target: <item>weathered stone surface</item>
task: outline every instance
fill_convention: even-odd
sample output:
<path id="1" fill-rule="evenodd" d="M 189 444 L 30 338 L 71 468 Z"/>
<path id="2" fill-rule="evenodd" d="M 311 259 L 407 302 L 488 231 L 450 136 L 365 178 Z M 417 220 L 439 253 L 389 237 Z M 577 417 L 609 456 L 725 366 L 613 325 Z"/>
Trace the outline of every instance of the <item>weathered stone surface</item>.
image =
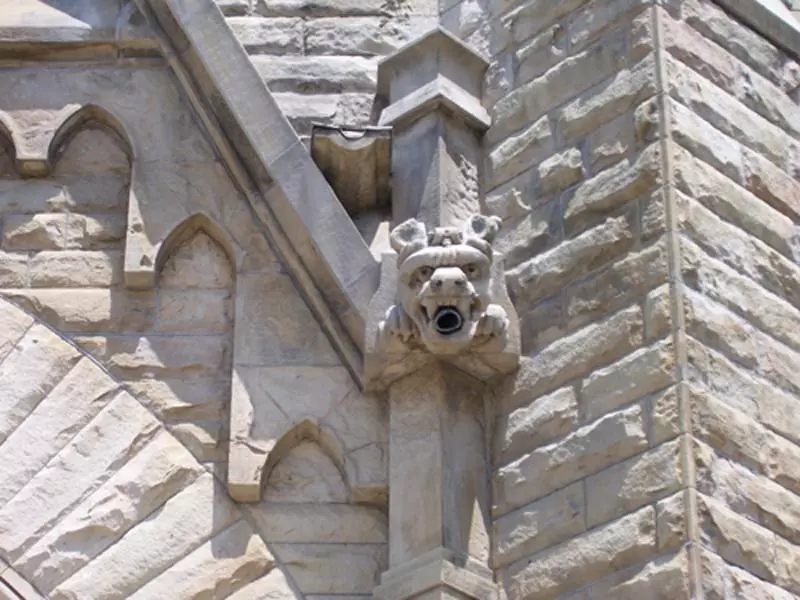
<path id="1" fill-rule="evenodd" d="M 158 300 L 158 330 L 164 332 L 178 332 L 182 333 L 203 332 L 219 333 L 233 330 L 233 300 L 231 292 L 227 290 L 175 290 L 169 289 L 161 291 Z"/>
<path id="2" fill-rule="evenodd" d="M 279 57 L 265 56 L 253 56 L 252 61 L 261 76 L 274 92 L 289 92 L 336 93 L 344 90 L 370 92 L 374 91 L 376 83 L 376 61 L 370 58 L 335 56 L 303 57 L 283 56 Z"/>
<path id="3" fill-rule="evenodd" d="M 152 416 L 126 393 L 122 393 L 110 403 L 16 495 L 0 509 L 0 550 L 4 557 L 16 560 L 53 527 L 70 511 L 87 497 L 136 454 L 158 432 L 158 424 Z"/>
<path id="4" fill-rule="evenodd" d="M 682 471 L 680 441 L 678 440 L 663 445 L 591 476 L 586 480 L 587 510 L 587 524 L 589 528 L 631 512 L 662 497 L 677 491 L 684 479 Z"/>
<path id="5" fill-rule="evenodd" d="M 585 583 L 645 559 L 655 551 L 655 510 L 651 507 L 646 507 L 638 512 L 588 532 L 561 545 L 545 551 L 509 567 L 507 575 L 509 600 L 552 598 L 563 592 L 580 587 Z"/>
<path id="6" fill-rule="evenodd" d="M 339 17 L 337 18 L 321 18 L 307 21 L 304 41 L 306 53 L 320 55 L 341 55 L 372 56 L 389 54 L 436 26 L 435 21 L 428 17 L 392 20 L 384 18 L 364 17 Z"/>
<path id="7" fill-rule="evenodd" d="M 652 144 L 630 161 L 624 161 L 588 180 L 579 185 L 572 193 L 568 194 L 565 200 L 564 217 L 565 231 L 572 232 L 585 228 L 587 224 L 600 220 L 602 216 L 622 206 L 635 198 L 661 183 L 661 153 L 659 144 Z"/>
<path id="8" fill-rule="evenodd" d="M 98 250 L 66 250 L 62 251 L 42 251 L 31 258 L 28 273 L 30 287 L 67 288 L 98 287 L 109 287 L 122 283 L 123 255 L 121 251 L 111 250 L 102 251 Z"/>
<path id="9" fill-rule="evenodd" d="M 9 250 L 52 250 L 64 248 L 66 244 L 67 214 L 61 213 L 41 213 L 34 215 L 11 215 L 3 217 L 3 225 L 2 248 Z"/>
<path id="10" fill-rule="evenodd" d="M 694 506 L 691 500 L 695 494 L 694 490 L 685 490 L 656 503 L 656 528 L 659 550 L 666 550 L 682 546 L 690 537 L 690 526 L 687 520 L 691 520 L 690 511 L 694 512 Z M 691 538 L 698 537 L 692 533 Z"/>
<path id="11" fill-rule="evenodd" d="M 264 577 L 250 584 L 229 596 L 229 600 L 296 600 L 298 597 L 292 588 L 283 572 L 277 569 L 273 569 Z"/>
<path id="12" fill-rule="evenodd" d="M 349 498 L 347 488 L 338 469 L 329 456 L 314 442 L 302 442 L 291 450 L 273 469 L 269 476 L 263 498 L 268 502 L 296 502 L 300 503 L 313 502 L 347 502 Z"/>
<path id="13" fill-rule="evenodd" d="M 708 496 L 720 501 L 732 510 L 773 531 L 795 544 L 800 540 L 800 498 L 764 476 L 760 476 L 731 460 L 714 452 L 711 448 L 700 442 L 695 442 L 694 454 L 696 466 L 698 490 Z"/>
<path id="14" fill-rule="evenodd" d="M 8 252 L 0 251 L 0 286 L 7 288 L 21 288 L 27 285 L 28 278 L 27 274 L 28 270 L 29 257 L 27 252 Z"/>
<path id="15" fill-rule="evenodd" d="M 156 599 L 165 597 L 186 598 L 198 598 L 211 593 L 218 597 L 226 597 L 266 574 L 274 565 L 274 559 L 259 536 L 255 534 L 248 523 L 242 520 L 217 535 L 128 597 L 134 600 Z"/>
<path id="16" fill-rule="evenodd" d="M 660 444 L 679 435 L 681 428 L 681 418 L 679 404 L 678 387 L 673 386 L 663 392 L 654 395 L 651 400 L 651 426 L 653 441 L 654 444 Z"/>
<path id="17" fill-rule="evenodd" d="M 308 496 L 308 503 L 296 503 L 296 504 L 264 502 L 254 506 L 248 511 L 259 532 L 268 543 L 377 543 L 387 543 L 388 525 L 386 513 L 378 509 L 365 506 L 352 506 L 344 504 L 311 503 L 315 498 Z M 302 471 L 296 471 L 298 477 Z"/>
<path id="18" fill-rule="evenodd" d="M 745 570 L 727 563 L 716 554 L 704 549 L 700 552 L 701 580 L 705 597 L 711 600 L 795 600 L 797 596 L 781 588 L 767 582 L 749 573 Z"/>
<path id="19" fill-rule="evenodd" d="M 611 366 L 595 371 L 581 383 L 581 410 L 584 421 L 591 421 L 605 413 L 666 387 L 673 382 L 675 375 L 675 351 L 670 341 L 658 344 L 636 351 Z"/>
<path id="20" fill-rule="evenodd" d="M 236 512 L 225 491 L 216 483 L 211 475 L 205 474 L 188 487 L 167 501 L 161 510 L 150 519 L 140 523 L 131 530 L 118 542 L 53 590 L 50 596 L 55 600 L 75 599 L 105 595 L 118 595 L 127 596 L 236 520 Z"/>
<path id="21" fill-rule="evenodd" d="M 32 325 L 34 321 L 32 317 L 25 313 L 10 302 L 0 299 L 0 363 L 5 359 Z"/>
<path id="22" fill-rule="evenodd" d="M 590 325 L 555 342 L 543 349 L 533 358 L 522 358 L 517 376 L 504 384 L 501 388 L 499 409 L 507 413 L 541 395 L 555 389 L 574 378 L 582 376 L 598 366 L 612 362 L 633 349 L 641 342 L 643 326 L 641 309 L 633 307 L 617 313 L 602 322 Z"/>
<path id="23" fill-rule="evenodd" d="M 4 440 L 16 428 L 78 361 L 81 356 L 79 352 L 43 325 L 32 325 L 0 364 L 0 441 Z"/>
<path id="24" fill-rule="evenodd" d="M 118 385 L 88 358 L 84 358 L 67 374 L 0 445 L 0 478 L 4 482 L 0 492 L 0 505 L 5 504 L 103 408 L 110 402 Z"/>
<path id="25" fill-rule="evenodd" d="M 234 16 L 226 19 L 237 38 L 248 53 L 253 54 L 303 54 L 303 46 L 304 25 L 303 20 L 299 18 L 264 18 L 252 16 Z"/>
<path id="26" fill-rule="evenodd" d="M 498 568 L 582 533 L 586 529 L 585 522 L 586 517 L 585 510 L 586 503 L 582 483 L 576 483 L 508 514 L 496 520 L 493 525 L 493 565 Z"/>
<path id="27" fill-rule="evenodd" d="M 215 240 L 201 230 L 169 254 L 160 273 L 159 286 L 163 288 L 176 288 L 183 289 L 190 288 L 213 289 L 231 288 L 233 283 L 233 275 L 230 260 L 225 251 Z"/>
<path id="28" fill-rule="evenodd" d="M 622 411 L 610 414 L 576 431 L 560 441 L 544 446 L 498 470 L 494 479 L 494 513 L 500 515 L 543 496 L 565 485 L 629 457 L 647 447 L 647 437 L 642 406 L 636 405 Z"/>
<path id="29" fill-rule="evenodd" d="M 531 167 L 551 154 L 554 148 L 553 143 L 553 135 L 549 118 L 545 116 L 535 122 L 523 131 L 506 139 L 490 152 L 487 162 L 488 180 L 488 187 L 495 187 Z"/>
<path id="30" fill-rule="evenodd" d="M 639 600 L 646 598 L 653 600 L 690 600 L 692 596 L 689 584 L 689 563 L 685 550 L 675 555 L 657 558 L 642 565 L 638 565 L 622 571 L 591 587 L 589 592 L 592 600 Z"/>
<path id="31" fill-rule="evenodd" d="M 606 315 L 634 302 L 637 297 L 643 296 L 650 290 L 666 282 L 669 274 L 668 253 L 666 244 L 660 243 L 631 254 L 577 283 L 569 286 L 566 291 L 566 307 L 567 329 L 573 329 L 601 318 Z"/>
<path id="32" fill-rule="evenodd" d="M 274 544 L 273 548 L 276 556 L 281 562 L 300 590 L 305 594 L 370 594 L 378 582 L 378 575 L 385 570 L 387 565 L 386 547 L 378 545 L 354 545 L 296 544 Z"/>
<path id="33" fill-rule="evenodd" d="M 540 194 L 545 195 L 563 189 L 580 180 L 583 174 L 582 156 L 579 148 L 570 148 L 543 161 L 538 168 L 539 185 L 538 190 Z"/>
<path id="34" fill-rule="evenodd" d="M 501 463 L 571 431 L 578 421 L 578 403 L 574 389 L 569 386 L 537 399 L 497 419 L 493 438 L 495 442 L 495 459 Z"/>
<path id="35" fill-rule="evenodd" d="M 59 289 L 41 289 L 3 290 L 2 294 L 38 316 L 51 326 L 61 331 L 72 333 L 89 333 L 109 331 L 145 331 L 154 327 L 156 320 L 156 294 L 151 291 L 138 291 L 114 289 L 86 288 L 66 291 Z"/>
<path id="36" fill-rule="evenodd" d="M 16 563 L 21 572 L 37 583 L 41 591 L 48 592 L 93 560 L 170 498 L 203 473 L 201 468 L 188 452 L 167 433 L 160 433 L 134 457 L 19 558 Z"/>
<path id="37" fill-rule="evenodd" d="M 547 297 L 564 287 L 570 280 L 578 278 L 595 268 L 623 253 L 629 248 L 633 238 L 632 223 L 624 216 L 607 219 L 600 225 L 539 255 L 510 271 L 507 276 L 510 291 L 518 298 L 532 303 L 541 298 Z"/>

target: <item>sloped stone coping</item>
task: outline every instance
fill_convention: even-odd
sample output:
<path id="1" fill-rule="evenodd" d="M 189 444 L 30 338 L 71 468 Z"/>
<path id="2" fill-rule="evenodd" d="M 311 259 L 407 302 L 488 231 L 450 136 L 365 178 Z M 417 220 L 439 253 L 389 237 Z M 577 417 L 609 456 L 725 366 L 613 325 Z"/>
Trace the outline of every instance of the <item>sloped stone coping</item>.
<path id="1" fill-rule="evenodd" d="M 279 107 L 213 0 L 134 0 L 153 27 L 164 31 L 159 41 L 171 65 L 187 90 L 202 106 L 194 105 L 198 112 L 205 110 L 212 137 L 226 164 L 234 170 L 242 167 L 245 191 L 256 195 L 257 213 L 273 217 L 272 232 L 278 246 L 288 244 L 288 250 L 295 253 L 311 278 L 304 281 L 301 272 L 298 283 L 316 313 L 324 312 L 321 321 L 329 323 L 328 331 L 336 338 L 337 321 L 349 338 L 349 342 L 334 342 L 340 350 L 348 345 L 355 346 L 356 352 L 342 352 L 352 372 L 358 377 L 368 303 L 378 285 L 379 268 L 366 243 Z M 312 297 L 319 292 L 325 305 Z M 289 256 L 288 265 L 295 268 Z"/>
<path id="2" fill-rule="evenodd" d="M 800 23 L 788 8 L 783 0 L 715 0 L 715 2 L 736 17 L 740 19 L 766 38 L 788 51 L 796 57 L 800 57 Z"/>
<path id="3" fill-rule="evenodd" d="M 0 560 L 0 600 L 45 600 L 43 596 L 29 583 L 9 566 L 4 561 Z"/>

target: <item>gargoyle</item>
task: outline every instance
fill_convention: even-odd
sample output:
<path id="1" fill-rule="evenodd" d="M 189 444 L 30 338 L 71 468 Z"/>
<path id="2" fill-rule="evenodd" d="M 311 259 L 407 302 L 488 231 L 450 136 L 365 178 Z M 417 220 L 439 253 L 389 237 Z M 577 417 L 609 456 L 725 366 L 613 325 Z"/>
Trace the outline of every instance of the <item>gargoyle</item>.
<path id="1" fill-rule="evenodd" d="M 502 306 L 492 303 L 492 242 L 500 227 L 500 219 L 476 214 L 468 219 L 462 231 L 452 227 L 439 227 L 428 233 L 424 224 L 414 219 L 402 223 L 391 232 L 390 243 L 397 254 L 398 277 L 396 303 L 387 312 L 379 327 L 379 336 L 398 339 L 410 348 L 423 346 L 433 354 L 454 355 L 497 338 L 504 341 L 509 323 L 508 316 Z"/>

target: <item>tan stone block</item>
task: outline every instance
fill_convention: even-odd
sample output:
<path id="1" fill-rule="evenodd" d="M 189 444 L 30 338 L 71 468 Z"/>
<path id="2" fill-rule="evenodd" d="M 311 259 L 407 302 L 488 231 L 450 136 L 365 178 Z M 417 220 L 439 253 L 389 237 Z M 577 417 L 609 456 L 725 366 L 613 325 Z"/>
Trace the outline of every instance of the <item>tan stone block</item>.
<path id="1" fill-rule="evenodd" d="M 159 425 L 150 414 L 126 393 L 122 393 L 111 402 L 54 457 L 25 487 L 0 509 L 0 548 L 10 560 L 15 561 L 56 525 L 68 513 L 142 449 L 158 433 Z"/>
<path id="2" fill-rule="evenodd" d="M 545 116 L 535 122 L 523 131 L 506 139 L 490 151 L 487 162 L 487 186 L 492 188 L 510 179 L 539 162 L 551 154 L 554 148 L 552 131 L 549 118 Z"/>
<path id="3" fill-rule="evenodd" d="M 608 367 L 597 370 L 584 380 L 581 387 L 581 396 L 582 416 L 584 421 L 590 421 L 616 408 L 657 391 L 671 384 L 675 377 L 675 351 L 670 340 L 637 351 Z"/>
<path id="4" fill-rule="evenodd" d="M 235 313 L 248 326 L 236 329 L 236 360 L 243 364 L 272 366 L 289 365 L 339 366 L 340 362 L 322 329 L 296 290 L 292 281 L 287 275 L 273 273 L 244 274 L 239 277 Z"/>
<path id="5" fill-rule="evenodd" d="M 702 543 L 713 550 L 725 560 L 743 568 L 761 578 L 774 582 L 781 568 L 781 560 L 776 555 L 776 538 L 774 534 L 726 508 L 720 503 L 698 493 L 697 509 Z"/>
<path id="6" fill-rule="evenodd" d="M 642 340 L 642 311 L 635 306 L 619 312 L 605 320 L 588 326 L 547 346 L 532 358 L 523 357 L 517 375 L 509 379 L 498 388 L 498 410 L 507 413 L 543 394 L 551 391 L 571 380 L 585 375 L 597 366 L 611 362 L 634 349 Z"/>
<path id="7" fill-rule="evenodd" d="M 761 426 L 755 420 L 698 390 L 691 387 L 692 418 L 693 429 L 698 438 L 748 467 L 763 474 L 795 493 L 800 493 L 800 449 L 794 444 Z"/>
<path id="8" fill-rule="evenodd" d="M 159 293 L 158 326 L 159 331 L 187 333 L 196 332 L 209 332 L 214 333 L 233 332 L 233 301 L 231 292 L 227 290 L 202 290 L 190 289 L 186 290 L 164 289 Z"/>
<path id="9" fill-rule="evenodd" d="M 603 215 L 615 210 L 660 184 L 663 178 L 661 172 L 660 145 L 652 144 L 643 150 L 630 162 L 624 161 L 584 182 L 567 195 L 564 201 L 564 221 L 565 231 L 569 234 L 585 228 L 592 223 L 602 219 Z"/>
<path id="10" fill-rule="evenodd" d="M 675 440 L 591 476 L 586 481 L 587 507 L 587 526 L 590 528 L 635 510 L 658 499 L 677 491 L 684 481 L 681 465 L 681 455 L 680 440 Z"/>
<path id="11" fill-rule="evenodd" d="M 364 506 L 354 506 L 346 504 L 301 503 L 291 504 L 275 504 L 268 502 L 263 502 L 249 509 L 253 524 L 268 543 L 366 543 L 379 544 L 386 543 L 388 538 L 388 523 L 386 513 L 380 509 Z"/>
<path id="12" fill-rule="evenodd" d="M 67 207 L 67 192 L 64 187 L 56 183 L 39 179 L 1 179 L 0 184 L 0 213 L 45 213 Z"/>
<path id="13" fill-rule="evenodd" d="M 228 454 L 226 440 L 226 424 L 218 421 L 202 421 L 204 422 L 168 423 L 167 428 L 196 458 L 200 462 L 221 462 L 225 460 Z"/>
<path id="14" fill-rule="evenodd" d="M 94 287 L 108 287 L 122 283 L 123 257 L 122 252 L 117 250 L 93 251 L 66 250 L 62 251 L 42 251 L 31 258 L 29 268 L 29 281 L 31 287 L 67 288 Z"/>
<path id="15" fill-rule="evenodd" d="M 566 307 L 567 329 L 573 329 L 600 318 L 634 302 L 639 297 L 667 281 L 669 274 L 668 254 L 666 243 L 658 243 L 636 253 L 632 253 L 602 270 L 568 287 L 566 291 Z"/>
<path id="16" fill-rule="evenodd" d="M 137 380 L 143 378 L 186 378 L 219 376 L 230 369 L 230 342 L 227 336 L 219 335 L 180 337 L 169 337 L 154 335 L 141 335 L 129 337 L 76 336 L 75 341 L 106 365 L 111 372 L 124 379 Z"/>
<path id="17" fill-rule="evenodd" d="M 67 237 L 66 233 L 68 215 L 64 213 L 41 213 L 33 215 L 7 215 L 2 219 L 3 226 L 2 247 L 7 250 L 55 250 L 65 248 L 67 244 Z"/>
<path id="18" fill-rule="evenodd" d="M 621 69 L 607 82 L 600 86 L 585 91 L 559 111 L 557 117 L 560 130 L 567 139 L 575 139 L 585 136 L 603 124 L 634 110 L 636 106 L 655 94 L 657 87 L 655 61 L 648 57 L 629 69 Z"/>
<path id="19" fill-rule="evenodd" d="M 31 326 L 34 322 L 33 318 L 18 308 L 13 304 L 1 298 L 0 299 L 0 364 L 4 360 Z"/>
<path id="20" fill-rule="evenodd" d="M 539 301 L 531 309 L 518 312 L 520 323 L 521 351 L 523 355 L 535 355 L 538 351 L 563 337 L 568 333 L 564 325 L 564 293 L 559 293 L 549 298 Z"/>
<path id="21" fill-rule="evenodd" d="M 140 600 L 164 597 L 187 598 L 197 598 L 207 594 L 212 590 L 215 595 L 226 597 L 266 574 L 274 565 L 274 559 L 261 539 L 245 520 L 241 520 L 208 541 L 129 596 L 130 600 Z"/>
<path id="22" fill-rule="evenodd" d="M 759 198 L 700 160 L 696 159 L 675 145 L 672 164 L 673 176 L 677 189 L 697 201 L 723 219 L 768 244 L 789 258 L 794 258 L 795 248 L 794 236 L 796 235 L 795 226 L 790 218 L 775 210 Z"/>
<path id="23" fill-rule="evenodd" d="M 496 520 L 493 525 L 493 567 L 498 568 L 573 537 L 585 531 L 585 500 L 583 490 L 583 483 L 579 482 L 553 493 L 546 497 L 503 516 Z"/>
<path id="24" fill-rule="evenodd" d="M 671 332 L 672 328 L 672 291 L 669 284 L 665 284 L 648 294 L 645 301 L 645 312 L 644 314 L 645 322 L 646 340 L 651 340 L 660 338 Z"/>
<path id="25" fill-rule="evenodd" d="M 162 431 L 121 469 L 114 474 L 17 560 L 21 572 L 37 583 L 42 591 L 47 593 L 89 563 L 172 497 L 204 472 L 192 456 L 169 434 Z"/>
<path id="26" fill-rule="evenodd" d="M 721 502 L 729 508 L 776 533 L 794 543 L 800 542 L 800 498 L 767 478 L 756 474 L 742 466 L 716 453 L 706 445 L 696 441 L 694 451 L 697 476 L 697 487 L 700 492 Z"/>
<path id="27" fill-rule="evenodd" d="M 369 17 L 344 17 L 311 19 L 307 21 L 302 41 L 304 53 L 326 55 L 360 55 L 365 56 L 386 55 L 391 53 L 429 30 L 433 26 L 429 17 L 411 17 L 404 19 L 392 19 Z"/>
<path id="28" fill-rule="evenodd" d="M 110 401 L 118 385 L 90 359 L 84 357 L 48 394 L 5 440 L 0 446 L 0 478 L 3 482 L 0 492 L 0 505 L 9 501 L 41 469 Z"/>
<path id="29" fill-rule="evenodd" d="M 690 508 L 690 499 L 695 492 L 692 490 L 685 490 L 675 494 L 656 503 L 656 528 L 659 550 L 662 551 L 683 546 L 691 537 L 690 526 L 687 520 Z"/>
<path id="30" fill-rule="evenodd" d="M 690 600 L 692 596 L 689 583 L 690 579 L 689 563 L 686 551 L 681 551 L 674 555 L 656 558 L 644 564 L 629 568 L 590 588 L 591 600 L 640 600 L 644 598 L 651 600 Z"/>
<path id="31" fill-rule="evenodd" d="M 279 17 L 265 18 L 250 16 L 231 16 L 225 20 L 230 26 L 237 38 L 248 53 L 253 54 L 269 53 L 276 54 L 303 54 L 303 47 L 304 21 L 299 18 L 283 18 Z"/>
<path id="32" fill-rule="evenodd" d="M 555 221 L 558 217 L 557 212 L 558 207 L 555 199 L 535 208 L 528 212 L 520 208 L 521 196 L 518 190 L 513 186 L 505 190 L 506 196 L 511 195 L 503 200 L 504 206 L 498 206 L 499 200 L 495 206 L 500 212 L 509 213 L 509 217 L 518 217 L 505 222 L 495 242 L 496 249 L 503 254 L 505 268 L 510 269 L 538 254 L 545 251 L 554 241 L 554 230 L 557 226 Z M 517 212 L 526 212 L 521 216 L 517 216 Z M 519 199 L 513 198 L 519 194 Z M 512 180 L 516 186 L 516 180 Z"/>
<path id="33" fill-rule="evenodd" d="M 633 118 L 630 113 L 626 113 L 593 130 L 588 136 L 588 162 L 592 173 L 597 173 L 614 165 L 624 158 L 632 153 L 635 147 L 635 135 Z"/>
<path id="34" fill-rule="evenodd" d="M 681 231 L 687 234 L 693 242 L 714 259 L 723 263 L 777 296 L 782 298 L 795 306 L 800 305 L 800 266 L 773 249 L 761 240 L 720 218 L 697 202 L 676 191 L 678 211 Z"/>
<path id="35" fill-rule="evenodd" d="M 345 503 L 349 501 L 349 492 L 341 473 L 328 454 L 326 454 L 318 444 L 308 441 L 302 441 L 283 456 L 268 476 L 263 494 L 264 500 L 268 502 L 301 503 Z"/>
<path id="36" fill-rule="evenodd" d="M 173 251 L 164 264 L 159 277 L 159 286 L 163 288 L 178 288 L 182 289 L 191 288 L 212 289 L 231 288 L 233 284 L 233 276 L 231 263 L 225 251 L 217 242 L 201 230 L 196 234 Z"/>
<path id="37" fill-rule="evenodd" d="M 66 241 L 66 247 L 76 249 L 87 249 L 120 248 L 125 240 L 127 223 L 125 213 L 100 215 L 85 215 L 73 213 L 68 215 L 67 226 L 65 235 Z"/>
<path id="38" fill-rule="evenodd" d="M 552 156 L 541 163 L 538 168 L 539 184 L 538 188 L 539 194 L 543 195 L 567 188 L 581 179 L 583 175 L 582 155 L 578 148 L 571 148 Z"/>
<path id="39" fill-rule="evenodd" d="M 274 544 L 273 548 L 276 556 L 285 566 L 285 570 L 292 578 L 301 592 L 305 594 L 371 594 L 378 580 L 379 574 L 386 570 L 387 564 L 386 547 L 381 545 L 329 544 Z"/>
<path id="40" fill-rule="evenodd" d="M 155 323 L 156 312 L 155 308 L 156 294 L 152 291 L 138 291 L 122 289 L 27 289 L 23 290 L 4 290 L 4 294 L 58 330 L 73 333 L 140 331 L 151 329 Z"/>
<path id="41" fill-rule="evenodd" d="M 231 392 L 230 381 L 222 377 L 213 376 L 188 380 L 166 378 L 157 380 L 151 379 L 134 380 L 127 383 L 127 388 L 141 403 L 154 412 L 157 417 L 163 421 L 183 422 L 194 421 L 215 421 L 226 422 Z"/>
<path id="42" fill-rule="evenodd" d="M 264 577 L 229 596 L 229 600 L 297 600 L 298 597 L 284 574 L 280 569 L 276 568 L 271 571 Z"/>
<path id="43" fill-rule="evenodd" d="M 236 521 L 239 515 L 225 492 L 210 474 L 204 474 L 193 483 L 169 499 L 157 513 L 133 527 L 119 541 L 54 589 L 50 596 L 55 600 L 59 600 L 103 594 L 126 597 L 184 557 L 201 544 Z"/>
<path id="44" fill-rule="evenodd" d="M 541 75 L 555 66 L 566 57 L 566 40 L 565 29 L 561 24 L 550 26 L 527 42 L 519 46 L 515 53 L 515 57 L 518 65 L 518 72 L 517 76 L 518 84 L 524 84 Z"/>
<path id="45" fill-rule="evenodd" d="M 507 574 L 509 600 L 535 600 L 554 597 L 569 590 L 578 588 L 589 582 L 641 561 L 654 553 L 656 544 L 655 535 L 654 508 L 646 507 L 638 512 L 593 530 L 560 545 L 533 556 L 509 567 Z"/>
<path id="46" fill-rule="evenodd" d="M 81 213 L 116 212 L 124 214 L 130 202 L 130 175 L 126 173 L 81 173 L 77 174 L 59 174 L 54 177 L 58 192 L 51 192 L 47 195 L 46 190 L 31 190 L 37 199 L 40 195 L 53 197 L 44 199 L 48 208 L 57 209 L 67 209 L 71 212 Z"/>
<path id="47" fill-rule="evenodd" d="M 29 256 L 27 252 L 6 252 L 0 251 L 0 287 L 7 288 L 21 288 L 27 285 L 27 277 L 29 260 Z"/>
<path id="48" fill-rule="evenodd" d="M 650 401 L 651 407 L 651 427 L 653 444 L 657 445 L 678 436 L 681 431 L 681 423 L 679 390 L 679 386 L 673 386 L 664 391 L 653 396 Z"/>
<path id="49" fill-rule="evenodd" d="M 800 394 L 800 371 L 796 368 L 800 361 L 800 353 L 786 347 L 767 336 L 759 336 L 759 348 L 761 352 L 759 362 L 763 376 L 776 383 L 781 387 L 790 391 L 796 395 Z"/>
<path id="50" fill-rule="evenodd" d="M 681 246 L 684 257 L 682 268 L 685 280 L 696 289 L 743 316 L 749 321 L 767 333 L 793 348 L 800 349 L 800 311 L 789 303 L 763 289 L 748 278 L 737 273 L 722 263 L 710 258 L 689 241 L 682 239 Z M 742 359 L 747 364 L 752 364 L 754 359 Z"/>
<path id="51" fill-rule="evenodd" d="M 705 549 L 700 549 L 699 553 L 701 574 L 700 579 L 705 597 L 709 600 L 796 600 L 797 596 L 777 586 L 760 579 L 744 570 L 728 564 L 715 554 Z"/>
<path id="52" fill-rule="evenodd" d="M 578 421 L 578 403 L 573 387 L 565 387 L 519 408 L 506 415 L 501 415 L 496 421 L 493 437 L 495 444 L 495 460 L 501 463 L 518 456 L 571 431 Z"/>
<path id="53" fill-rule="evenodd" d="M 43 325 L 33 324 L 0 364 L 0 442 L 4 441 L 9 434 L 16 428 L 73 367 L 82 356 L 77 349 L 67 343 Z"/>
<path id="54" fill-rule="evenodd" d="M 562 289 L 571 281 L 577 279 L 596 268 L 627 251 L 631 246 L 633 239 L 632 223 L 626 216 L 607 219 L 601 224 L 572 239 L 568 240 L 509 271 L 507 278 L 509 287 L 519 301 L 533 303 Z"/>
<path id="55" fill-rule="evenodd" d="M 569 23 L 568 31 L 571 49 L 578 49 L 598 39 L 610 29 L 629 20 L 638 12 L 648 12 L 639 0 L 621 0 L 609 5 L 595 5 L 590 3 L 576 11 Z"/>
<path id="56" fill-rule="evenodd" d="M 522 506 L 553 491 L 642 451 L 647 447 L 647 438 L 645 429 L 644 412 L 641 406 L 635 405 L 624 410 L 610 414 L 576 431 L 560 441 L 539 448 L 497 471 L 493 482 L 495 491 L 493 513 L 501 515 L 517 507 Z"/>

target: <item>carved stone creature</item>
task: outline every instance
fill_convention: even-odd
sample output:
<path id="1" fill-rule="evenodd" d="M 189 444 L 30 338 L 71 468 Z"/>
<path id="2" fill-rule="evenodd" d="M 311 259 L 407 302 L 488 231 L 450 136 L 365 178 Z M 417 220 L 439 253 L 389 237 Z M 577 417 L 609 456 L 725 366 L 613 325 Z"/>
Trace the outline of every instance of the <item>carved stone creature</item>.
<path id="1" fill-rule="evenodd" d="M 423 346 L 435 354 L 452 355 L 498 338 L 504 341 L 509 322 L 506 312 L 500 305 L 492 303 L 492 242 L 500 227 L 500 219 L 475 214 L 468 219 L 462 231 L 452 227 L 439 227 L 428 233 L 424 224 L 414 219 L 406 221 L 395 228 L 390 237 L 391 246 L 397 253 L 398 278 L 396 304 L 389 309 L 379 327 L 379 335 L 398 339 L 410 348 Z"/>

